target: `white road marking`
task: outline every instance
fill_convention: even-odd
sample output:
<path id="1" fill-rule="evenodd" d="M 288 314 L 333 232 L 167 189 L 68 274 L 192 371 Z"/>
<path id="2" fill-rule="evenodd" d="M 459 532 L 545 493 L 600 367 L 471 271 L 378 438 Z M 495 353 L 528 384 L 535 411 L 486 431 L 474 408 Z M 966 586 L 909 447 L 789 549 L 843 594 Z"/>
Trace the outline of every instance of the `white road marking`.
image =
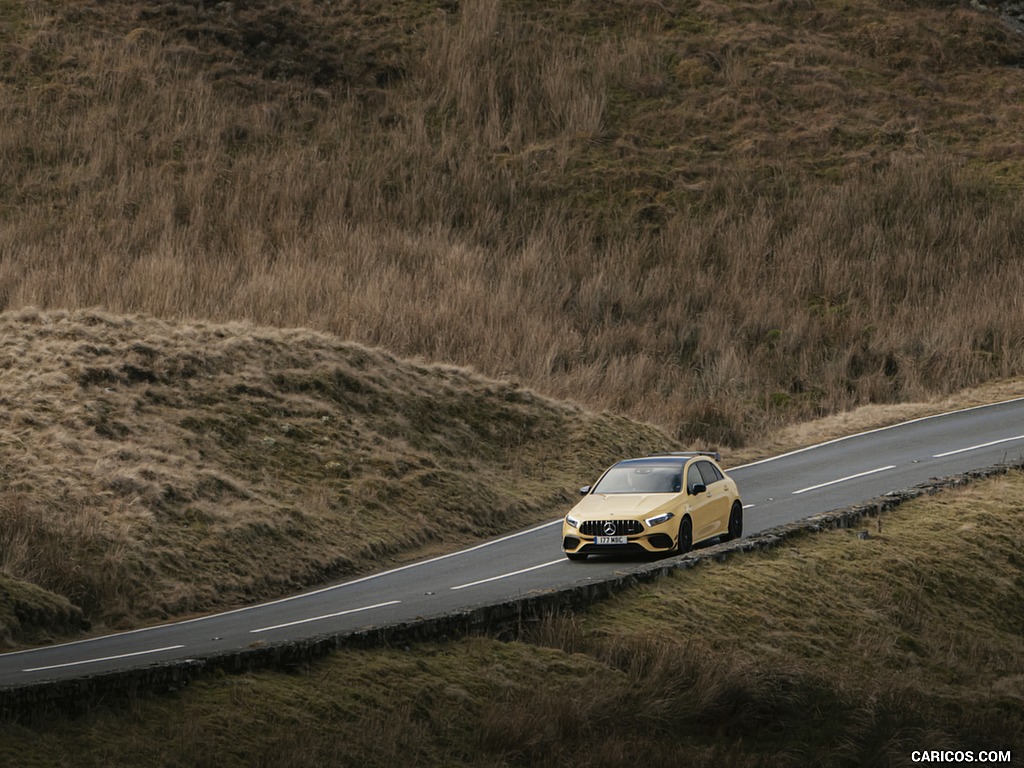
<path id="1" fill-rule="evenodd" d="M 510 577 L 560 563 L 565 562 L 563 558 L 513 572 L 492 577 L 457 586 L 451 587 L 450 590 L 458 590 Z"/>
<path id="2" fill-rule="evenodd" d="M 161 648 L 99 658 L 83 660 L 47 666 L 24 669 L 22 671 L 28 673 L 46 671 L 63 668 L 117 660 L 179 649 L 185 647 L 184 645 L 175 645 Z"/>
<path id="3" fill-rule="evenodd" d="M 957 454 L 985 448 L 1007 442 L 1018 441 L 1024 439 L 1024 435 L 1014 437 L 1006 438 L 986 443 L 934 455 L 933 458 L 941 458 Z"/>
<path id="4" fill-rule="evenodd" d="M 213 620 L 226 616 L 255 610 L 269 606 L 281 604 L 328 592 L 414 568 L 466 554 L 550 527 L 561 524 L 564 518 L 560 517 L 551 521 L 461 550 L 426 560 L 412 563 L 389 570 L 368 575 L 351 581 L 325 587 L 275 600 L 230 610 L 215 614 L 145 627 L 118 633 L 79 640 L 47 647 L 68 647 L 88 644 L 120 637 L 148 632 L 174 626 L 180 626 Z M 38 649 L 31 648 L 1 654 L 5 657 L 35 653 Z"/>
<path id="5" fill-rule="evenodd" d="M 336 617 L 393 605 L 401 603 L 399 600 L 394 600 L 369 606 L 345 610 L 325 615 L 298 620 L 267 627 L 250 630 L 250 633 L 258 633 L 300 625 Z"/>
<path id="6" fill-rule="evenodd" d="M 897 465 L 890 465 L 830 481 L 798 490 L 791 492 L 795 495 L 833 485 L 847 481 L 893 469 Z"/>
<path id="7" fill-rule="evenodd" d="M 745 509 L 747 509 L 752 508 L 756 506 L 755 504 L 744 504 L 742 508 Z"/>
<path id="8" fill-rule="evenodd" d="M 139 634 L 172 626 L 179 626 L 212 620 L 225 616 L 258 609 L 271 605 L 297 600 L 355 584 L 464 554 L 553 526 L 562 524 L 563 516 L 546 523 L 462 550 L 446 554 L 429 560 L 413 563 L 383 572 L 369 575 L 355 580 L 275 600 L 239 608 L 220 613 L 156 625 L 54 645 L 48 648 L 75 646 L 104 641 L 116 637 Z M 727 469 L 731 473 L 761 464 L 775 461 L 837 443 L 926 421 L 977 410 L 1024 401 L 1024 396 L 998 402 L 969 407 L 918 418 L 837 438 Z M 39 649 L 30 648 L 3 653 L 4 657 L 36 653 Z"/>
<path id="9" fill-rule="evenodd" d="M 1019 397 L 997 402 L 969 407 L 912 419 L 906 421 L 837 438 L 797 449 L 781 454 L 727 469 L 728 473 L 766 463 L 775 461 L 823 447 L 865 436 L 891 430 L 921 422 L 993 407 L 1005 405 L 1024 401 L 1024 397 Z"/>

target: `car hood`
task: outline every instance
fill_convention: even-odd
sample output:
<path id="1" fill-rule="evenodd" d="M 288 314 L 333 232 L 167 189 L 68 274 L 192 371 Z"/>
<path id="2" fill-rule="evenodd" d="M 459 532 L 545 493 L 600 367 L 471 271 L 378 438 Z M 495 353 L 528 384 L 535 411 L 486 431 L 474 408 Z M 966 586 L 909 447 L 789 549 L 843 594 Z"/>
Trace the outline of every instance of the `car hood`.
<path id="1" fill-rule="evenodd" d="M 590 494 L 585 497 L 572 509 L 571 514 L 578 519 L 604 519 L 610 517 L 646 515 L 674 505 L 678 499 L 678 494 L 657 493 L 653 494 Z"/>

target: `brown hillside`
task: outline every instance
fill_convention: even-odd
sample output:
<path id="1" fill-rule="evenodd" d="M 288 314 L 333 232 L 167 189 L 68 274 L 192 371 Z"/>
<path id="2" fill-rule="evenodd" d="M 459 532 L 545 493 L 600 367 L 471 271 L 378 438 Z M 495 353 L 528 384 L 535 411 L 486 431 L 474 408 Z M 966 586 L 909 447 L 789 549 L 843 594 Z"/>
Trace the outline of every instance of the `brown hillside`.
<path id="1" fill-rule="evenodd" d="M 259 0 L 146 3 L 0 0 L 0 307 L 101 308 L 116 313 L 315 329 L 395 352 L 517 378 L 541 392 L 654 422 L 681 438 L 739 446 L 786 423 L 867 404 L 922 399 L 1024 371 L 1023 250 L 1024 34 L 993 10 L 950 0 L 808 2 L 443 0 L 318 3 Z"/>
<path id="2" fill-rule="evenodd" d="M 96 312 L 48 313 L 28 311 L 0 314 L 0 620 L 6 638 L 31 637 L 36 624 L 66 625 L 78 615 L 113 628 L 268 598 L 429 551 L 431 546 L 450 547 L 555 516 L 581 482 L 621 455 L 665 447 L 668 439 L 651 427 L 553 402 L 510 383 L 484 379 L 462 369 L 421 365 L 314 332 L 273 330 L 246 325 L 176 324 L 143 317 L 119 317 Z"/>

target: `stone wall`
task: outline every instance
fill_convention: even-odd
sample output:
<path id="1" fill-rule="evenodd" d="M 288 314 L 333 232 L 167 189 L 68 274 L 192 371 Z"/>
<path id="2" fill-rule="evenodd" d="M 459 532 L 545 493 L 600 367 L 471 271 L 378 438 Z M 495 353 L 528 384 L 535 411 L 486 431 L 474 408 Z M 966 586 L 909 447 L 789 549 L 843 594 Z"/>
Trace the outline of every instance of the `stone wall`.
<path id="1" fill-rule="evenodd" d="M 720 562 L 735 554 L 771 548 L 796 535 L 828 529 L 858 527 L 866 517 L 874 518 L 876 530 L 881 524 L 881 513 L 911 499 L 968 484 L 975 480 L 1001 474 L 1013 469 L 1024 469 L 1024 464 L 1002 465 L 932 481 L 904 491 L 890 493 L 859 505 L 832 511 L 684 555 L 624 567 L 619 573 L 606 579 L 443 616 L 348 633 L 327 635 L 299 641 L 269 644 L 211 656 L 156 665 L 121 672 L 87 675 L 77 679 L 0 689 L 0 717 L 8 719 L 29 719 L 59 712 L 69 714 L 82 713 L 98 705 L 125 703 L 134 699 L 177 691 L 204 675 L 233 674 L 262 669 L 298 669 L 337 650 L 351 647 L 402 646 L 419 641 L 452 639 L 476 633 L 508 639 L 519 636 L 522 628 L 557 613 L 574 611 L 637 584 L 652 581 L 677 569 L 691 568 L 710 558 Z M 871 536 L 870 529 L 861 535 Z"/>

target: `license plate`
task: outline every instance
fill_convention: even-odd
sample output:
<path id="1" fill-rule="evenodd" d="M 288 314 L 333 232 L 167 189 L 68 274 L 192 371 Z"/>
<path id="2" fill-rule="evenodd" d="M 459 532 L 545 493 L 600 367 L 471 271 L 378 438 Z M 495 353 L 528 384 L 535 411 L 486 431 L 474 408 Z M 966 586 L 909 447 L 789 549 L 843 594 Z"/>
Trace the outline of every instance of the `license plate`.
<path id="1" fill-rule="evenodd" d="M 596 536 L 595 543 L 599 545 L 610 545 L 627 544 L 627 536 Z"/>

